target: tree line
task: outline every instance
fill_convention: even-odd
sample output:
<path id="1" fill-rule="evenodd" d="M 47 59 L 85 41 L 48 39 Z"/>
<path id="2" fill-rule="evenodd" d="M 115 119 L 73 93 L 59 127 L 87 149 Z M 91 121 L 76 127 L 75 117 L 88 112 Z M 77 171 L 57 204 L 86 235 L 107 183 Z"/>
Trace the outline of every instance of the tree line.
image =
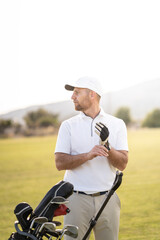
<path id="1" fill-rule="evenodd" d="M 141 123 L 141 127 L 154 128 L 160 128 L 160 109 L 156 109 L 152 110 L 150 113 L 149 112 Z M 123 107 L 119 108 L 115 114 L 116 117 L 121 118 L 125 122 L 128 127 L 130 125 L 135 122 L 134 121 L 131 116 L 130 109 L 127 107 Z"/>
<path id="2" fill-rule="evenodd" d="M 24 118 L 25 123 L 25 127 L 19 123 L 15 123 L 10 119 L 3 120 L 5 119 L 0 119 L 0 137 L 3 137 L 19 135 L 29 136 L 34 135 L 42 135 L 53 134 L 57 133 L 57 131 L 60 125 L 60 122 L 58 118 L 58 114 L 54 114 L 47 111 L 41 108 L 36 111 L 32 111 L 26 114 Z M 160 128 L 160 109 L 154 109 L 154 110 L 147 114 L 143 121 L 141 123 L 141 127 L 156 128 Z M 128 127 L 133 125 L 134 121 L 131 116 L 130 109 L 131 108 L 126 107 L 122 107 L 118 109 L 114 115 L 115 116 L 122 119 L 126 124 Z"/>
<path id="3" fill-rule="evenodd" d="M 57 130 L 59 126 L 58 114 L 54 114 L 47 111 L 41 108 L 36 111 L 31 111 L 27 113 L 24 117 L 24 119 L 25 125 L 19 124 L 20 123 L 15 123 L 11 120 L 10 119 L 4 120 L 5 119 L 0 119 L 0 136 L 2 137 L 9 136 L 22 135 L 26 136 L 39 135 L 43 135 L 54 134 Z"/>

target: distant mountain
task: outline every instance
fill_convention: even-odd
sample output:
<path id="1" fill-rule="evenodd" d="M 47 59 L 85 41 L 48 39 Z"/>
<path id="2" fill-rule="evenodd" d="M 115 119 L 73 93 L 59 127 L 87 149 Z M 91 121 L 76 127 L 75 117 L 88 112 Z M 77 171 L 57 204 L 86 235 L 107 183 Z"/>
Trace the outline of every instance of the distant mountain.
<path id="1" fill-rule="evenodd" d="M 104 110 L 110 114 L 114 114 L 119 107 L 126 106 L 130 108 L 131 112 L 132 118 L 136 120 L 140 120 L 144 118 L 146 114 L 156 108 L 160 108 L 160 79 L 156 79 L 158 80 L 153 80 L 142 83 L 119 91 L 113 92 L 109 92 L 104 94 L 101 100 L 101 104 Z M 68 101 L 64 101 L 60 102 L 34 106 L 29 107 L 10 112 L 6 114 L 0 115 L 0 118 L 7 119 L 11 119 L 16 122 L 24 123 L 23 118 L 27 113 L 31 111 L 35 111 L 40 108 L 44 108 L 48 111 L 59 115 L 59 120 L 62 121 L 78 113 L 74 109 L 74 105 L 71 100 Z"/>
<path id="2" fill-rule="evenodd" d="M 130 108 L 132 117 L 136 120 L 139 119 L 143 119 L 146 115 L 149 112 L 156 108 L 160 108 L 160 79 L 155 80 L 147 81 L 141 84 L 136 85 L 120 91 L 109 93 L 111 94 L 106 95 L 106 100 L 104 101 L 108 102 L 108 107 L 107 105 L 106 111 L 111 112 L 109 113 L 114 114 L 117 109 L 122 106 L 126 106 Z"/>
<path id="3" fill-rule="evenodd" d="M 39 109 L 40 108 L 42 108 L 52 113 L 60 115 L 59 116 L 59 120 L 62 121 L 65 119 L 77 114 L 75 110 L 74 111 L 74 106 L 72 102 L 73 101 L 67 100 L 69 101 L 65 101 L 53 103 L 42 105 L 31 106 L 23 109 L 19 109 L 2 115 L 0 115 L 0 118 L 5 119 L 11 119 L 16 122 L 24 123 L 24 121 L 23 119 L 25 115 L 31 111 L 35 111 Z"/>

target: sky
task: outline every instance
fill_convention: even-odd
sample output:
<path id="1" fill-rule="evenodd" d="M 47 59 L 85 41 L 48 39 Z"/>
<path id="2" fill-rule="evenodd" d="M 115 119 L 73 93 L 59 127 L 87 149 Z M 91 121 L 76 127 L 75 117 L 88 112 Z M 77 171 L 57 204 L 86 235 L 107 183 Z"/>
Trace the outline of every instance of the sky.
<path id="1" fill-rule="evenodd" d="M 64 89 L 65 84 L 84 76 L 89 76 L 96 77 L 101 82 L 104 92 L 116 91 L 147 81 L 151 81 L 160 78 L 160 0 L 116 0 L 112 1 L 104 0 L 18 0 L 0 0 L 0 115 L 10 111 L 34 105 L 38 105 L 70 99 L 71 93 Z"/>

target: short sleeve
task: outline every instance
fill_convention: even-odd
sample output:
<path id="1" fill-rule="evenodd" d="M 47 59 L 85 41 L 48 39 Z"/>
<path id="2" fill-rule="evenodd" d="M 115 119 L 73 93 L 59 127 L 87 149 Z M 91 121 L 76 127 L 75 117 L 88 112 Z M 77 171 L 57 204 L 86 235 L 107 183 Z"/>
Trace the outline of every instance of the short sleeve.
<path id="1" fill-rule="evenodd" d="M 127 133 L 127 129 L 125 124 L 123 120 L 120 120 L 119 124 L 119 128 L 117 134 L 116 146 L 116 150 L 124 150 L 128 151 L 128 146 Z"/>
<path id="2" fill-rule="evenodd" d="M 70 127 L 68 122 L 66 121 L 64 121 L 61 125 L 59 130 L 57 140 L 55 149 L 55 153 L 58 152 L 70 154 L 71 150 L 71 140 Z"/>

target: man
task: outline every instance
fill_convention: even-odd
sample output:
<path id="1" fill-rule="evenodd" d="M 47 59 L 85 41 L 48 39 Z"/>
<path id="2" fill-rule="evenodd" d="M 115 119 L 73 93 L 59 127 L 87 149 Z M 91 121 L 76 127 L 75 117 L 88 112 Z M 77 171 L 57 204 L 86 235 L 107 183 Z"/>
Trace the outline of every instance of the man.
<path id="1" fill-rule="evenodd" d="M 55 152 L 55 159 L 57 170 L 66 170 L 64 180 L 68 181 L 74 185 L 74 193 L 69 199 L 69 207 L 72 211 L 67 215 L 65 217 L 64 224 L 71 224 L 79 226 L 79 235 L 77 239 L 81 240 L 88 228 L 90 219 L 93 217 L 101 205 L 104 198 L 104 195 L 111 187 L 115 178 L 116 169 L 123 171 L 127 165 L 128 159 L 128 153 L 127 134 L 126 127 L 123 121 L 108 114 L 106 114 L 100 106 L 100 99 L 102 94 L 102 90 L 99 83 L 96 79 L 88 77 L 78 79 L 73 85 L 64 85 L 67 90 L 73 91 L 72 98 L 75 106 L 75 110 L 80 111 L 80 114 L 69 119 L 63 122 L 59 130 Z M 96 240 L 118 240 L 120 208 L 120 201 L 116 193 L 114 193 L 103 211 L 94 228 L 93 227 L 94 235 Z M 103 145 L 101 144 L 100 137 L 96 134 L 95 129 L 96 123 L 100 122 L 108 128 L 109 134 L 109 145 L 108 149 Z M 66 237 L 67 240 L 71 239 L 70 237 Z"/>

